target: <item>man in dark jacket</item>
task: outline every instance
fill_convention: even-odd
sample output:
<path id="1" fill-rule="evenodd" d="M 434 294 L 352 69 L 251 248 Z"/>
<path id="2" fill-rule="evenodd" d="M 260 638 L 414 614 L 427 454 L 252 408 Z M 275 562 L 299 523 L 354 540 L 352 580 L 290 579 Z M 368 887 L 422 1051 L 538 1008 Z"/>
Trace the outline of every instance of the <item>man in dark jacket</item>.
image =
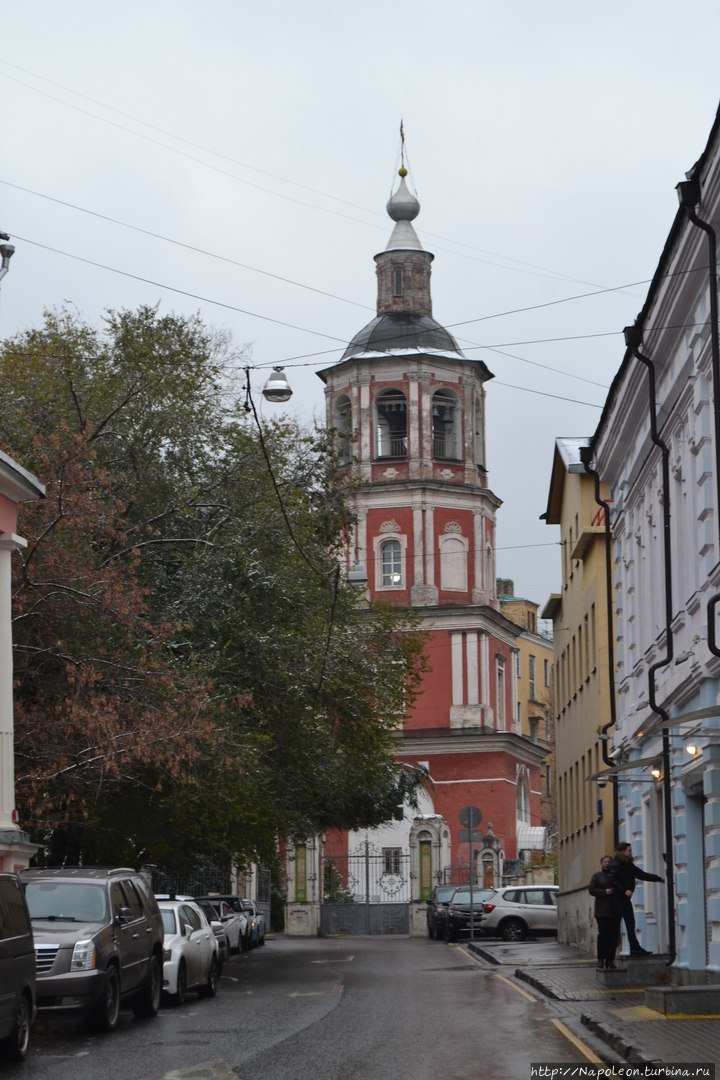
<path id="1" fill-rule="evenodd" d="M 660 882 L 664 879 L 657 875 L 645 872 L 633 862 L 632 845 L 626 841 L 618 845 L 609 873 L 613 886 L 615 903 L 625 926 L 631 956 L 651 955 L 649 951 L 642 948 L 635 933 L 635 921 L 632 897 L 637 880 Z"/>
<path id="2" fill-rule="evenodd" d="M 615 890 L 609 873 L 613 858 L 605 854 L 601 860 L 601 869 L 592 876 L 588 888 L 591 895 L 595 897 L 594 913 L 598 928 L 597 943 L 597 970 L 615 970 L 615 954 L 619 937 L 621 918 L 614 896 Z"/>

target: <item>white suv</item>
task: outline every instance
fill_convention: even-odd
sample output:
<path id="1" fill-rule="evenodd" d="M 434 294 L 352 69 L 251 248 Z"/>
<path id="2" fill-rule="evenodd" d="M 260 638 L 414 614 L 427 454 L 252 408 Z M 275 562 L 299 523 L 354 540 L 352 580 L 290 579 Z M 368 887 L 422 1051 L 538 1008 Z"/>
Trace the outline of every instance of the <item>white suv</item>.
<path id="1" fill-rule="evenodd" d="M 529 885 L 507 887 L 496 890 L 492 896 L 484 897 L 483 910 L 480 923 L 481 932 L 500 937 L 506 941 L 522 941 L 529 935 L 553 935 L 557 933 L 557 901 L 558 887 L 553 885 Z"/>

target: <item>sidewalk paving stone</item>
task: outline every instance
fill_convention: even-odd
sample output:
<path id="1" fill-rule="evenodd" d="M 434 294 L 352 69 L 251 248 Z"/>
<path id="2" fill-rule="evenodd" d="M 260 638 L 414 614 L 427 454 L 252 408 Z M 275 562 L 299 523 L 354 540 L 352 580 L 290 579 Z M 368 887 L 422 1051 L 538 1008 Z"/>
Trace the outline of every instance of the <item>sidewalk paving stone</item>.
<path id="1" fill-rule="evenodd" d="M 597 978 L 594 956 L 558 942 L 526 942 L 509 944 L 487 941 L 476 941 L 468 944 L 469 949 L 487 962 L 512 969 L 516 978 L 530 985 L 548 999 L 559 1002 L 582 1002 L 581 1024 L 629 1064 L 703 1064 L 720 1065 L 720 1018 L 668 1016 L 644 1005 L 644 986 L 610 987 L 602 986 Z"/>

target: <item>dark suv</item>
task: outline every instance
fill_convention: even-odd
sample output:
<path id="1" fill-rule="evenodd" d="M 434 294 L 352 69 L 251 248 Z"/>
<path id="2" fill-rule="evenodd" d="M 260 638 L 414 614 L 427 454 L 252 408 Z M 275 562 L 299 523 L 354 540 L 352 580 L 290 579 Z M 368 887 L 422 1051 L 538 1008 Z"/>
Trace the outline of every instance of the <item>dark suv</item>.
<path id="1" fill-rule="evenodd" d="M 433 890 L 430 898 L 427 902 L 426 913 L 428 936 L 431 940 L 439 940 L 442 934 L 438 934 L 439 926 L 445 927 L 444 916 L 445 912 L 440 909 L 445 909 L 456 890 L 460 887 L 456 884 L 437 885 Z"/>
<path id="2" fill-rule="evenodd" d="M 17 877 L 10 873 L 0 873 L 0 1057 L 12 1060 L 21 1060 L 26 1056 L 29 1044 L 30 1030 L 36 1009 L 36 995 L 35 957 L 31 924 L 23 892 Z"/>
<path id="3" fill-rule="evenodd" d="M 484 903 L 494 894 L 495 890 L 482 888 L 478 885 L 472 888 L 465 886 L 456 889 L 443 907 L 438 910 L 436 922 L 437 938 L 452 942 L 467 934 L 479 936 L 484 910 Z"/>
<path id="4" fill-rule="evenodd" d="M 127 1000 L 137 1016 L 154 1016 L 159 1009 L 162 990 L 163 926 L 157 903 L 144 877 L 131 869 L 68 867 L 60 869 L 29 869 L 21 874 L 34 931 L 39 1011 L 82 1012 L 93 1030 L 111 1031 L 117 1023 L 121 1000 Z"/>

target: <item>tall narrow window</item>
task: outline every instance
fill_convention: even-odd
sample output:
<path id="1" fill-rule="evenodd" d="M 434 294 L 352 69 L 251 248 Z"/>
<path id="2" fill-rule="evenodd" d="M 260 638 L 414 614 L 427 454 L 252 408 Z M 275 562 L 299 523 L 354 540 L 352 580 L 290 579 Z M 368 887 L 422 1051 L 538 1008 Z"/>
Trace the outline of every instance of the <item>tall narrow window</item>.
<path id="1" fill-rule="evenodd" d="M 505 678 L 505 662 L 503 657 L 498 656 L 496 662 L 496 704 L 497 728 L 504 730 L 506 715 L 506 708 L 505 699 L 506 695 Z"/>
<path id="2" fill-rule="evenodd" d="M 351 463 L 352 421 L 352 409 L 350 400 L 347 395 L 342 395 L 334 402 L 333 415 L 335 434 L 335 446 L 339 462 L 344 465 Z"/>
<path id="3" fill-rule="evenodd" d="M 376 399 L 376 449 L 378 458 L 405 458 L 407 453 L 407 407 L 405 397 L 401 390 L 393 389 L 381 392 Z"/>
<path id="4" fill-rule="evenodd" d="M 529 655 L 529 696 L 531 700 L 536 700 L 536 657 L 533 655 Z"/>
<path id="5" fill-rule="evenodd" d="M 392 272 L 393 288 L 393 296 L 403 296 L 403 272 L 402 268 L 394 268 Z"/>
<path id="6" fill-rule="evenodd" d="M 381 547 L 381 578 L 383 587 L 390 588 L 402 586 L 402 556 L 401 545 L 398 540 L 391 539 L 384 542 Z"/>
<path id="7" fill-rule="evenodd" d="M 475 464 L 484 470 L 484 443 L 483 420 L 481 399 L 477 398 L 475 405 L 474 428 L 475 454 Z"/>

